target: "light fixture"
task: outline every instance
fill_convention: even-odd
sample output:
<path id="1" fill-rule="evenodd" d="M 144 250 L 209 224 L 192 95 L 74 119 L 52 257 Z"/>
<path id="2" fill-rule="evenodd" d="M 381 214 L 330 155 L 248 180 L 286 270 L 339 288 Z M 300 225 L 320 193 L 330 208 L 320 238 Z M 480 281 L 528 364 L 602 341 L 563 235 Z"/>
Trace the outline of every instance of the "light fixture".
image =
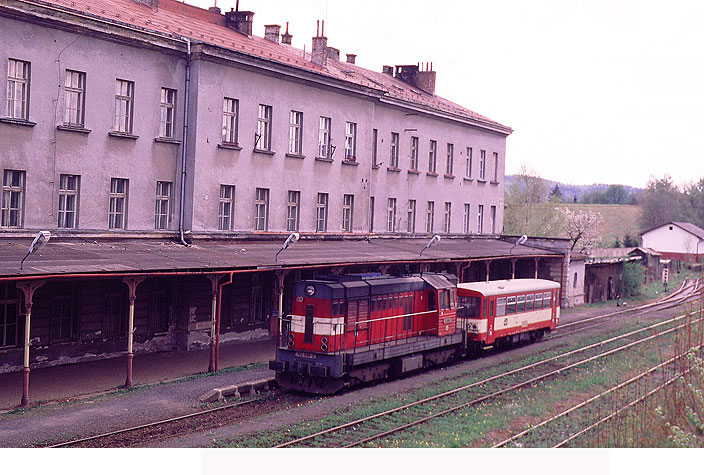
<path id="1" fill-rule="evenodd" d="M 441 240 L 441 237 L 438 235 L 434 235 L 430 241 L 426 244 L 425 248 L 421 250 L 419 255 L 423 255 L 421 254 L 427 249 Z"/>
<path id="2" fill-rule="evenodd" d="M 276 253 L 275 258 L 275 262 L 276 260 L 277 262 L 279 253 L 280 253 L 285 249 L 289 247 L 300 239 L 300 234 L 295 232 L 293 234 L 292 232 L 282 246 L 280 250 Z"/>
<path id="3" fill-rule="evenodd" d="M 20 270 L 23 270 L 23 264 L 27 257 L 31 254 L 36 252 L 43 247 L 44 247 L 51 237 L 50 231 L 40 231 L 34 239 L 30 246 L 28 251 L 24 258 L 21 260 Z"/>
<path id="4" fill-rule="evenodd" d="M 526 242 L 528 238 L 527 235 L 522 235 L 511 248 L 509 253 L 511 253 L 512 252 L 513 248 Z"/>

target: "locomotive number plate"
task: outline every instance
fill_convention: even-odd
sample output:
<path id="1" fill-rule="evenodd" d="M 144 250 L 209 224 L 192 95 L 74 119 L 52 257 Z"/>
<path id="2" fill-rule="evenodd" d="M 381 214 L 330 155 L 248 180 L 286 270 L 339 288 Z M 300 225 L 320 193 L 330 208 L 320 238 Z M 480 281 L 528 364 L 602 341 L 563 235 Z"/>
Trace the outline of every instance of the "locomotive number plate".
<path id="1" fill-rule="evenodd" d="M 316 359 L 316 355 L 313 353 L 300 352 L 296 352 L 295 355 L 295 357 L 300 358 L 312 359 Z"/>
<path id="2" fill-rule="evenodd" d="M 444 318 L 443 321 L 444 324 L 448 324 L 452 322 L 452 318 Z"/>

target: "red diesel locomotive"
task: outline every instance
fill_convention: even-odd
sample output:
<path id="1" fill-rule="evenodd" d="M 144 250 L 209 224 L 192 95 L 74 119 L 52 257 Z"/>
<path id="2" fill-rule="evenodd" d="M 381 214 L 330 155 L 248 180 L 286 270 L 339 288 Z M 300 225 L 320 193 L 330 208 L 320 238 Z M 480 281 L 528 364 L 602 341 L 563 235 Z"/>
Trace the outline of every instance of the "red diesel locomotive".
<path id="1" fill-rule="evenodd" d="M 500 342 L 542 336 L 542 332 L 554 329 L 559 313 L 558 301 L 559 283 L 535 279 L 496 281 L 457 285 L 457 277 L 447 274 L 424 273 L 399 277 L 371 274 L 322 276 L 317 279 L 297 282 L 294 288 L 292 313 L 280 320 L 280 339 L 275 360 L 269 363 L 281 387 L 321 394 L 332 394 L 344 387 L 406 373 L 462 357 L 474 350 Z"/>

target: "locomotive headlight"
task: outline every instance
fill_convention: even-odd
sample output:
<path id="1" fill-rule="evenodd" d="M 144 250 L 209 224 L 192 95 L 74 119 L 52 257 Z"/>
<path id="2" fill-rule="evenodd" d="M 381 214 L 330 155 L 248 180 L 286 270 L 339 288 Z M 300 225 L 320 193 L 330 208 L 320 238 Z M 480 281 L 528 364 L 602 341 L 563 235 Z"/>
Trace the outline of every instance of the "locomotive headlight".
<path id="1" fill-rule="evenodd" d="M 308 297 L 312 297 L 315 293 L 315 288 L 313 285 L 309 285 L 305 287 L 305 293 Z"/>

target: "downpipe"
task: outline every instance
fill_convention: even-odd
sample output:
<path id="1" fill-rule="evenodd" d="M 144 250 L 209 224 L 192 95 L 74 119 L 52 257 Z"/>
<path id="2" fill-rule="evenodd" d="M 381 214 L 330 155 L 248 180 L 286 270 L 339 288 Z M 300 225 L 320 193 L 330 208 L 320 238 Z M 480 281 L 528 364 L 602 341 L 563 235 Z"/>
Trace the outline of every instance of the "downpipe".
<path id="1" fill-rule="evenodd" d="M 189 108 L 190 76 L 191 48 L 191 42 L 189 38 L 182 37 L 187 46 L 187 50 L 185 84 L 184 109 L 183 140 L 181 163 L 180 197 L 179 216 L 179 233 L 180 243 L 187 247 L 188 245 L 184 237 L 184 209 L 185 197 L 186 175 L 186 165 L 188 134 Z"/>

